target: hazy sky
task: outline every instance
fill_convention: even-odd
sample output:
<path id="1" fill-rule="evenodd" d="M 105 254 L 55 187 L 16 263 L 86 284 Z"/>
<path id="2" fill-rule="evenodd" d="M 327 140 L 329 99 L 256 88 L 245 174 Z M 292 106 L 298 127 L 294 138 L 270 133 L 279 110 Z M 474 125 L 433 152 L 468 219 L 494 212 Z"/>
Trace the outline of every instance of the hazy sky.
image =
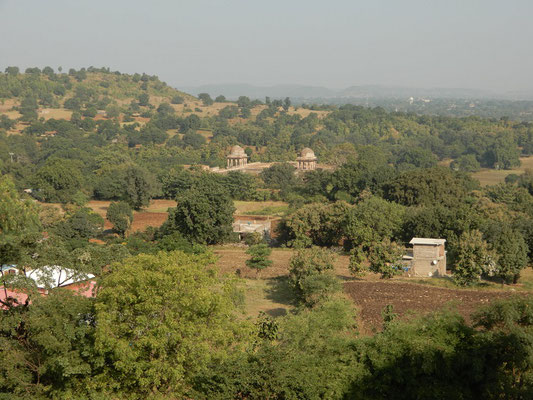
<path id="1" fill-rule="evenodd" d="M 337 87 L 365 84 L 375 84 L 420 87 L 454 87 L 505 90 L 533 90 L 533 0 L 250 0 L 151 0 L 0 0 L 0 69 L 4 69 L 7 65 L 74 68 L 85 66 L 108 66 L 115 71 L 153 73 L 175 87 L 217 83 L 249 83 L 258 85 L 297 84 Z"/>

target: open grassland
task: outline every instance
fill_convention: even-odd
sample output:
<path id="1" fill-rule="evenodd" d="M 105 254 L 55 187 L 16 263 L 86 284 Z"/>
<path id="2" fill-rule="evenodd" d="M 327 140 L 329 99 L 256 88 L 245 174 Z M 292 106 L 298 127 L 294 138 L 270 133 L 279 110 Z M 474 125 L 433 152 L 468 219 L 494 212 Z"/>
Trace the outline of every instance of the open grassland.
<path id="1" fill-rule="evenodd" d="M 252 215 L 262 215 L 266 216 L 270 215 L 274 216 L 281 211 L 288 209 L 288 203 L 280 201 L 265 201 L 261 202 L 255 201 L 234 201 L 234 205 L 236 209 L 235 214 Z M 269 214 L 268 210 L 274 211 L 274 214 Z"/>
<path id="2" fill-rule="evenodd" d="M 508 170 L 483 169 L 477 172 L 472 174 L 472 176 L 480 181 L 481 185 L 485 186 L 488 185 L 495 185 L 504 182 L 506 176 L 510 174 L 521 174 L 527 169 L 533 169 L 533 156 L 528 157 L 520 157 L 521 166 L 514 169 Z"/>
<path id="3" fill-rule="evenodd" d="M 54 109 L 56 108 L 41 108 L 38 110 L 38 114 L 39 118 L 44 118 L 45 120 L 54 119 L 61 119 L 70 120 L 73 112 L 69 110 L 62 108 Z"/>

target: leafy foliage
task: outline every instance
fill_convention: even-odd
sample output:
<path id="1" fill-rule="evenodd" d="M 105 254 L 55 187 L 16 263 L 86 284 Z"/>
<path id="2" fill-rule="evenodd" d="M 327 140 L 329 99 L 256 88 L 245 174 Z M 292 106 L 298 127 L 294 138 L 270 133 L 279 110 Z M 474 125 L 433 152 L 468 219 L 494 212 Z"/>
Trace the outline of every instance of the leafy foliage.
<path id="1" fill-rule="evenodd" d="M 129 204 L 125 202 L 114 202 L 110 204 L 106 213 L 106 218 L 110 221 L 113 226 L 115 231 L 119 233 L 120 235 L 125 236 L 125 233 L 130 226 L 133 220 L 133 212 Z"/>
<path id="2" fill-rule="evenodd" d="M 233 307 L 231 282 L 219 282 L 208 266 L 214 261 L 207 255 L 199 256 L 185 255 L 182 251 L 152 255 L 141 255 L 112 266 L 112 272 L 103 278 L 95 307 L 97 322 L 95 336 L 95 348 L 105 359 L 105 367 L 96 377 L 95 384 L 112 393 L 121 393 L 132 398 L 143 398 L 154 395 L 180 397 L 184 396 L 191 378 L 206 367 L 211 362 L 215 362 L 223 357 L 228 345 L 235 342 L 238 325 L 231 316 Z"/>
<path id="3" fill-rule="evenodd" d="M 256 269 L 257 274 L 264 269 L 268 267 L 272 264 L 272 260 L 267 259 L 273 250 L 266 244 L 257 244 L 251 246 L 246 253 L 250 255 L 250 259 L 246 260 L 246 264 L 249 268 Z"/>

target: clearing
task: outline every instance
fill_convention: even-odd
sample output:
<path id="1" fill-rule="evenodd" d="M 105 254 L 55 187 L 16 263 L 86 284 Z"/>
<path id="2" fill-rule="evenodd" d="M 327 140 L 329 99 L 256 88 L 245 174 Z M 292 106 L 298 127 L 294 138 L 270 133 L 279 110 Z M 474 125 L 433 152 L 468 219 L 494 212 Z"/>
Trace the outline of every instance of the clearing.
<path id="1" fill-rule="evenodd" d="M 139 211 L 134 211 L 134 217 L 130 232 L 143 231 L 148 227 L 159 227 L 165 222 L 168 216 L 167 209 L 176 206 L 176 202 L 171 200 L 165 200 L 157 199 L 151 201 L 149 206 Z M 107 210 L 111 201 L 104 201 L 92 200 L 86 205 L 105 219 Z M 111 224 L 106 218 L 104 228 L 107 230 L 112 228 Z"/>
<path id="2" fill-rule="evenodd" d="M 234 205 L 236 209 L 235 214 L 242 215 L 240 214 L 249 215 L 270 215 L 275 216 L 278 211 L 288 208 L 288 203 L 280 201 L 265 201 L 261 202 L 255 201 L 234 201 Z M 265 210 L 273 210 L 275 214 L 265 214 Z"/>
<path id="3" fill-rule="evenodd" d="M 520 174 L 524 173 L 526 169 L 533 169 L 533 156 L 528 157 L 520 157 L 521 166 L 514 169 L 506 170 L 485 169 L 481 169 L 481 170 L 472 174 L 472 178 L 478 179 L 483 186 L 491 185 L 495 185 L 504 182 L 506 176 L 510 174 Z"/>
<path id="4" fill-rule="evenodd" d="M 383 328 L 381 312 L 386 305 L 391 304 L 400 318 L 407 318 L 412 315 L 420 315 L 441 309 L 447 306 L 455 306 L 460 314 L 468 320 L 472 312 L 478 307 L 498 299 L 507 298 L 515 294 L 528 295 L 533 289 L 533 268 L 524 269 L 519 285 L 502 286 L 498 283 L 484 281 L 481 286 L 471 289 L 465 289 L 455 286 L 450 278 L 418 278 L 396 277 L 390 280 L 381 280 L 377 274 L 369 274 L 362 278 L 355 279 L 348 270 L 349 257 L 345 255 L 338 255 L 335 264 L 335 274 L 344 281 L 344 291 L 347 297 L 351 299 L 358 308 L 360 331 L 366 335 Z M 245 285 L 245 309 L 248 316 L 254 318 L 261 312 L 274 316 L 283 315 L 291 311 L 295 306 L 295 301 L 287 282 L 290 259 L 295 251 L 291 249 L 273 249 L 270 259 L 274 263 L 259 274 L 247 267 L 244 262 L 250 257 L 246 254 L 246 247 L 241 245 L 213 247 L 213 251 L 218 257 L 217 265 L 222 273 L 235 274 L 243 278 Z"/>

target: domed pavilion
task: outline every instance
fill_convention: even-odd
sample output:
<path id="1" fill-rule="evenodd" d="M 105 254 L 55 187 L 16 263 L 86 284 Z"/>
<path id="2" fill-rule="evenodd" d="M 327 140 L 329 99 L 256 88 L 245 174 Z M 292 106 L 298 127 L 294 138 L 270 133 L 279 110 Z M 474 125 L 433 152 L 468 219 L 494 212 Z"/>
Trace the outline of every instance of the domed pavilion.
<path id="1" fill-rule="evenodd" d="M 300 153 L 300 155 L 297 159 L 297 168 L 300 170 L 315 170 L 317 166 L 317 158 L 314 153 L 312 149 L 308 148 L 304 148 Z"/>
<path id="2" fill-rule="evenodd" d="M 231 148 L 230 154 L 227 157 L 227 167 L 228 169 L 247 165 L 248 157 L 245 152 L 243 148 L 238 145 L 236 145 Z"/>

